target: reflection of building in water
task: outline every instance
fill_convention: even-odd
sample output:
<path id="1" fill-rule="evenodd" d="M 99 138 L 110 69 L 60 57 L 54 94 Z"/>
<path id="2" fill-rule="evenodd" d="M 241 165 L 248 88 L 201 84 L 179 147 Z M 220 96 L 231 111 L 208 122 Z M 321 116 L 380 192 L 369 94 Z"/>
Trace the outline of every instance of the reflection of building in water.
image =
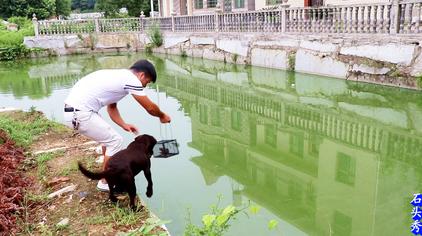
<path id="1" fill-rule="evenodd" d="M 221 175 L 228 175 L 243 187 L 233 187 L 233 197 L 238 203 L 240 194 L 251 199 L 271 210 L 285 221 L 312 235 L 402 235 L 408 232 L 407 220 L 409 211 L 400 204 L 403 198 L 407 199 L 413 192 L 417 192 L 418 174 L 421 170 L 422 146 L 422 137 L 410 133 L 405 129 L 384 124 L 377 120 L 367 118 L 334 106 L 336 102 L 326 97 L 322 103 L 321 98 L 309 92 L 309 88 L 297 87 L 301 84 L 296 83 L 293 88 L 291 78 L 281 79 L 286 84 L 273 88 L 266 82 L 262 85 L 257 79 L 253 80 L 254 87 L 244 86 L 244 82 L 231 84 L 217 80 L 196 79 L 181 73 L 171 76 L 171 71 L 160 83 L 169 94 L 179 99 L 192 120 L 192 146 L 202 152 L 203 156 L 192 159 L 200 167 L 207 184 L 213 184 Z M 318 100 L 318 104 L 330 104 L 329 106 L 312 106 L 301 103 L 306 94 L 307 101 Z M 338 85 L 343 93 L 349 93 L 347 86 Z M 334 91 L 330 95 L 339 95 L 338 90 Z M 401 176 L 404 171 L 407 175 Z"/>

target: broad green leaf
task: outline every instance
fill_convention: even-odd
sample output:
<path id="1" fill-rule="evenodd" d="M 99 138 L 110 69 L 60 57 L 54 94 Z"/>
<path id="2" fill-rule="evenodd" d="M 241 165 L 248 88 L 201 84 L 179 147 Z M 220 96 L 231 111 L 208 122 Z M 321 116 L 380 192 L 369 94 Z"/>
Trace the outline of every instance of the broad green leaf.
<path id="1" fill-rule="evenodd" d="M 205 215 L 202 217 L 202 221 L 205 227 L 207 228 L 211 227 L 211 226 L 216 218 L 216 216 L 214 215 Z"/>
<path id="2" fill-rule="evenodd" d="M 268 227 L 271 231 L 272 230 L 276 227 L 277 227 L 278 223 L 278 221 L 274 220 L 270 220 L 268 223 Z"/>
<path id="3" fill-rule="evenodd" d="M 253 206 L 249 206 L 251 207 L 249 208 L 251 213 L 253 214 L 257 214 L 260 210 L 261 208 L 260 207 L 256 205 L 251 205 Z"/>

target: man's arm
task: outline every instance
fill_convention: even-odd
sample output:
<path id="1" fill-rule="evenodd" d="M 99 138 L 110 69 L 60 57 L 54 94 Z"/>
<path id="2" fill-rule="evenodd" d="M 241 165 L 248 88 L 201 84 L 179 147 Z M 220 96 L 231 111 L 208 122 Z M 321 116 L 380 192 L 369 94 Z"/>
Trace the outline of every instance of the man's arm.
<path id="1" fill-rule="evenodd" d="M 123 120 L 117 107 L 117 103 L 112 103 L 107 106 L 107 111 L 110 117 L 113 121 L 114 122 L 125 130 L 131 132 L 137 132 L 137 128 L 130 124 L 128 124 Z"/>
<path id="2" fill-rule="evenodd" d="M 171 121 L 171 119 L 168 115 L 161 111 L 159 107 L 146 96 L 142 96 L 134 95 L 132 93 L 132 95 L 135 99 L 150 115 L 154 116 L 159 117 L 161 122 L 163 123 L 167 123 Z"/>

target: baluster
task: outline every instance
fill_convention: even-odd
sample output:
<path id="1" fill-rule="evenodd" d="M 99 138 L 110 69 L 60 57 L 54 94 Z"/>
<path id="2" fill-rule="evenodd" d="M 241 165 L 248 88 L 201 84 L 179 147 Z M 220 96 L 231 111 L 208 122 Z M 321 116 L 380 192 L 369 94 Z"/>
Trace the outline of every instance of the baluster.
<path id="1" fill-rule="evenodd" d="M 324 29 L 323 27 L 323 32 L 329 32 L 330 22 L 329 24 L 330 20 L 329 17 L 330 19 L 328 8 L 324 8 L 323 11 L 324 19 L 323 23 Z"/>
<path id="2" fill-rule="evenodd" d="M 293 25 L 294 27 L 293 18 L 293 10 L 289 10 L 288 21 L 290 32 L 294 32 L 294 30 Z"/>
<path id="3" fill-rule="evenodd" d="M 232 30 L 233 32 L 237 32 L 237 15 L 239 14 L 235 13 L 233 14 L 232 15 L 232 19 L 231 17 L 232 21 L 231 22 L 232 26 Z"/>
<path id="4" fill-rule="evenodd" d="M 315 17 L 314 12 L 314 8 L 313 10 L 312 8 L 308 10 L 308 25 L 309 31 L 307 32 L 314 32 L 314 23 L 315 23 L 314 21 Z"/>
<path id="5" fill-rule="evenodd" d="M 230 32 L 234 32 L 235 30 L 235 14 L 231 14 L 230 17 Z"/>
<path id="6" fill-rule="evenodd" d="M 368 6 L 368 18 L 367 22 L 368 26 L 368 33 L 372 33 L 373 31 L 373 22 L 372 24 L 373 18 L 373 13 L 372 15 L 373 10 L 373 6 Z"/>
<path id="7" fill-rule="evenodd" d="M 352 31 L 353 33 L 357 33 L 358 31 L 358 11 L 357 7 L 353 7 L 352 10 L 352 29 L 353 27 Z"/>
<path id="8" fill-rule="evenodd" d="M 326 32 L 327 22 L 327 17 L 328 19 L 326 8 L 322 8 L 324 9 L 321 9 L 322 16 L 321 27 L 321 32 Z"/>
<path id="9" fill-rule="evenodd" d="M 404 22 L 405 28 L 405 33 L 409 33 L 411 32 L 412 22 L 412 13 L 413 3 L 410 3 L 405 5 L 405 23 Z"/>
<path id="10" fill-rule="evenodd" d="M 386 7 L 386 11 L 385 13 L 386 17 L 385 24 L 385 31 L 386 33 L 390 33 L 391 23 L 391 10 L 392 6 L 391 5 L 387 5 Z"/>
<path id="11" fill-rule="evenodd" d="M 363 33 L 364 31 L 364 7 L 360 6 L 359 8 L 358 6 L 358 31 L 359 33 Z"/>
<path id="12" fill-rule="evenodd" d="M 364 33 L 369 33 L 370 29 L 370 23 L 369 25 L 370 17 L 370 10 L 369 6 L 362 6 L 361 9 L 361 28 L 361 32 Z"/>
<path id="13" fill-rule="evenodd" d="M 273 14 L 274 13 L 270 12 L 268 14 L 269 19 L 268 17 L 268 27 L 269 25 L 268 30 L 269 32 L 273 32 Z"/>
<path id="14" fill-rule="evenodd" d="M 303 14 L 304 28 L 304 32 L 309 32 L 310 30 L 310 10 L 305 8 L 304 10 L 303 8 Z"/>
<path id="15" fill-rule="evenodd" d="M 346 9 L 346 27 L 347 33 L 351 33 L 352 31 L 352 9 L 353 8 L 349 7 L 344 8 Z"/>
<path id="16" fill-rule="evenodd" d="M 330 32 L 335 33 L 337 33 L 338 21 L 337 15 L 338 13 L 338 7 L 335 7 L 331 9 L 331 18 L 330 16 L 331 21 L 330 26 L 331 24 L 330 31 Z"/>
<path id="17" fill-rule="evenodd" d="M 273 16 L 272 12 L 269 12 L 268 15 L 269 19 L 268 17 L 268 26 L 269 26 L 268 30 L 269 32 L 273 32 Z"/>
<path id="18" fill-rule="evenodd" d="M 303 16 L 302 14 L 303 26 L 303 32 L 309 32 L 310 28 L 309 21 L 310 17 L 309 16 L 309 11 L 310 13 L 309 9 L 303 9 L 302 12 Z"/>
<path id="19" fill-rule="evenodd" d="M 315 24 L 315 30 L 317 31 L 314 31 L 320 33 L 321 31 L 321 10 L 319 8 L 315 8 L 316 13 Z"/>
<path id="20" fill-rule="evenodd" d="M 406 4 L 399 4 L 400 10 L 401 14 L 400 12 L 400 16 L 399 23 L 400 21 L 399 28 L 399 33 L 403 33 L 404 32 L 405 18 L 405 14 Z"/>
<path id="21" fill-rule="evenodd" d="M 331 27 L 330 32 L 334 33 L 338 33 L 339 19 L 338 15 L 340 14 L 340 9 L 339 7 L 335 7 L 330 11 L 332 12 L 331 21 Z"/>
<path id="22" fill-rule="evenodd" d="M 321 31 L 322 16 L 321 9 L 317 8 L 315 9 L 316 11 L 316 32 L 320 33 Z"/>
<path id="23" fill-rule="evenodd" d="M 421 12 L 421 3 L 417 3 L 415 4 L 416 12 L 415 23 L 415 27 L 413 31 L 413 33 L 418 33 L 420 32 L 420 28 Z"/>
<path id="24" fill-rule="evenodd" d="M 319 20 L 320 22 L 320 31 L 318 32 L 325 32 L 325 26 L 326 16 L 325 9 L 321 9 L 319 10 L 320 14 Z"/>
<path id="25" fill-rule="evenodd" d="M 377 33 L 376 28 L 376 13 L 378 6 L 377 7 L 376 5 L 371 7 L 371 19 L 370 23 L 371 27 L 370 26 L 371 30 L 371 33 Z"/>
<path id="26" fill-rule="evenodd" d="M 382 33 L 383 33 L 383 24 L 384 20 L 383 22 L 384 10 L 384 5 L 380 5 L 378 9 L 377 16 L 377 32 Z"/>
<path id="27" fill-rule="evenodd" d="M 385 17 L 385 13 L 386 9 L 384 5 L 381 5 L 379 9 L 379 16 L 378 20 L 379 30 L 380 33 L 384 33 L 385 32 L 384 28 L 386 27 L 384 27 L 385 19 L 384 21 Z"/>

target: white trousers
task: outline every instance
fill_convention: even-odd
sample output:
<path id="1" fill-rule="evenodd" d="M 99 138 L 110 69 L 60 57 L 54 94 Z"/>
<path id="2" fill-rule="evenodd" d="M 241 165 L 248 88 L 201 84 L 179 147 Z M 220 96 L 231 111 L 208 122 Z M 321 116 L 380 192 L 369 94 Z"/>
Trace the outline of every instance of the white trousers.
<path id="1" fill-rule="evenodd" d="M 123 149 L 123 140 L 122 136 L 115 131 L 107 122 L 105 122 L 99 114 L 94 112 L 80 111 L 74 112 L 64 112 L 64 117 L 65 125 L 73 129 L 74 127 L 72 121 L 75 117 L 78 123 L 79 123 L 77 131 L 81 134 L 86 136 L 106 147 L 106 155 L 110 157 L 119 151 Z"/>

